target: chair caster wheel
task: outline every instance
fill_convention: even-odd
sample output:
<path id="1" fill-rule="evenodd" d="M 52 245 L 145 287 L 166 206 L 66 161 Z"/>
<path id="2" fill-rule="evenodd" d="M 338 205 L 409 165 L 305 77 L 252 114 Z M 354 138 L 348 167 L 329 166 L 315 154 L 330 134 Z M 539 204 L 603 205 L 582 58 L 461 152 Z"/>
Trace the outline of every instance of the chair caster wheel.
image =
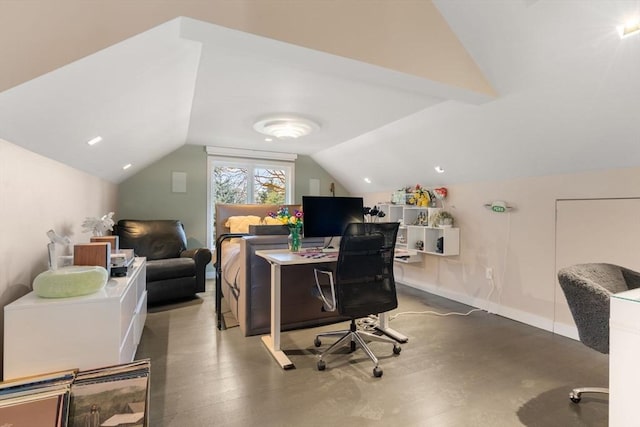
<path id="1" fill-rule="evenodd" d="M 320 347 L 321 345 L 321 340 L 317 337 L 314 339 L 314 343 L 315 347 Z"/>
<path id="2" fill-rule="evenodd" d="M 317 369 L 320 371 L 324 371 L 326 368 L 326 363 L 323 361 L 321 360 L 317 362 Z"/>
<path id="3" fill-rule="evenodd" d="M 581 401 L 581 396 L 580 394 L 571 392 L 569 396 L 569 397 L 572 402 L 577 404 L 578 403 Z"/>
<path id="4" fill-rule="evenodd" d="M 402 350 L 400 346 L 394 345 L 393 350 L 393 354 L 397 355 L 401 353 L 401 349 Z"/>
<path id="5" fill-rule="evenodd" d="M 373 373 L 374 377 L 378 378 L 382 376 L 383 375 L 383 371 L 379 367 L 375 367 L 373 370 Z"/>

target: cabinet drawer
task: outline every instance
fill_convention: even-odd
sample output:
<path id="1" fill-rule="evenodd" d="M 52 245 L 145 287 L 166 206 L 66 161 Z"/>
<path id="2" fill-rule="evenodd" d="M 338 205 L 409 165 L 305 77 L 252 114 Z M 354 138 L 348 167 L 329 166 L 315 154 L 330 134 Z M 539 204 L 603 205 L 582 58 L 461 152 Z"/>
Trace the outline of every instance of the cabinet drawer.
<path id="1" fill-rule="evenodd" d="M 137 295 L 137 301 L 140 301 L 142 298 L 144 293 L 146 293 L 146 264 L 141 267 L 135 280 L 136 289 Z M 146 301 L 146 295 L 145 298 Z"/>
<path id="2" fill-rule="evenodd" d="M 138 300 L 137 297 L 137 287 L 132 285 L 127 290 L 125 294 L 121 299 L 120 314 L 121 322 L 120 320 L 121 337 L 124 338 L 130 328 L 132 322 L 134 317 Z"/>
<path id="3" fill-rule="evenodd" d="M 134 330 L 135 329 L 132 323 L 131 326 L 127 332 L 123 340 L 122 344 L 120 348 L 120 354 L 119 358 L 121 363 L 126 363 L 131 362 L 134 358 L 137 346 L 135 341 Z"/>
<path id="4" fill-rule="evenodd" d="M 143 330 L 146 319 L 147 313 L 147 293 L 145 290 L 140 301 L 137 308 L 136 313 L 134 320 L 134 338 L 136 346 L 139 344 L 140 340 Z"/>

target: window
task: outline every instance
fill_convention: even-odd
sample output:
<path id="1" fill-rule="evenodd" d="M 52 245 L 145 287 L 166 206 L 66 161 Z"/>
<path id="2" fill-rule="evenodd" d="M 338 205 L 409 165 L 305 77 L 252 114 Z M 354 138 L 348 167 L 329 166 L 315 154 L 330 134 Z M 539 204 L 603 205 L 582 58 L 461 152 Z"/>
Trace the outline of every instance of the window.
<path id="1" fill-rule="evenodd" d="M 275 164 L 259 164 L 225 160 L 217 161 L 213 160 L 212 165 L 212 194 L 214 203 L 246 203 L 285 204 L 291 199 L 288 195 L 289 191 L 288 184 L 291 167 Z"/>
<path id="2" fill-rule="evenodd" d="M 213 237 L 209 243 L 209 247 L 215 246 L 215 203 L 230 203 L 291 204 L 293 199 L 294 177 L 294 163 L 295 155 L 284 154 L 277 156 L 270 152 L 261 153 L 270 158 L 263 159 L 236 157 L 243 154 L 243 150 L 224 149 L 208 147 L 207 151 L 210 155 L 208 159 L 209 183 L 209 200 L 210 218 L 208 235 Z M 250 152 L 252 156 L 257 157 L 260 153 Z M 232 153 L 236 156 L 228 156 Z"/>

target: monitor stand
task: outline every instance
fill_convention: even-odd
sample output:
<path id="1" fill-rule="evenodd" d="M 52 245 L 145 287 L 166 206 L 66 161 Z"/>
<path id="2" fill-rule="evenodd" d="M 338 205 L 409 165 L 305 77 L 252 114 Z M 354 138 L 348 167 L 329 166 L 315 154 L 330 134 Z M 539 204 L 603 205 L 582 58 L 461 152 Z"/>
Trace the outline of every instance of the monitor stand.
<path id="1" fill-rule="evenodd" d="M 329 237 L 325 237 L 323 247 L 323 252 L 336 252 L 339 250 L 341 237 L 339 236 L 333 236 Z"/>

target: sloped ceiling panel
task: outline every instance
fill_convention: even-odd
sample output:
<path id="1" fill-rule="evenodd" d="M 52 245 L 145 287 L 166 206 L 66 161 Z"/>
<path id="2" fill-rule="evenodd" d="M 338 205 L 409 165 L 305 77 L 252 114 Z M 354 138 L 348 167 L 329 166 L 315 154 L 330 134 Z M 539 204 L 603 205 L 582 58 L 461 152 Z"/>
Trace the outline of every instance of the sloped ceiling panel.
<path id="1" fill-rule="evenodd" d="M 178 17 L 183 16 L 349 58 L 493 97 L 495 92 L 460 43 L 431 1 L 425 0 L 408 1 L 384 0 L 373 2 L 357 0 L 324 1 L 238 0 L 203 0 L 127 1 L 98 0 L 89 2 L 82 0 L 34 0 L 24 1 L 0 2 L 0 26 L 3 36 L 0 40 L 0 57 L 7 58 L 0 76 L 0 91 L 4 90 L 86 56 Z"/>
<path id="2" fill-rule="evenodd" d="M 626 17 L 638 11 L 639 2 L 596 2 L 515 1 L 453 2 L 442 0 L 436 4 L 471 55 L 501 94 L 500 98 L 477 106 L 448 102 L 419 112 L 341 145 L 315 154 L 314 158 L 331 173 L 344 179 L 348 188 L 356 193 L 385 190 L 421 183 L 425 185 L 502 179 L 638 166 L 640 155 L 640 122 L 636 117 L 640 107 L 640 38 L 619 39 L 615 27 Z M 364 151 L 369 155 L 354 163 L 342 161 Z M 446 172 L 438 176 L 433 168 L 438 164 Z M 373 184 L 364 184 L 363 177 L 371 178 Z"/>
<path id="3" fill-rule="evenodd" d="M 26 83 L 0 93 L 0 137 L 43 155 L 113 182 L 119 182 L 137 169 L 123 171 L 122 166 L 127 163 L 137 165 L 148 164 L 183 145 L 186 139 L 200 54 L 200 43 L 180 38 L 180 19 L 144 33 Z M 104 139 L 100 144 L 89 147 L 87 141 L 98 135 Z"/>

